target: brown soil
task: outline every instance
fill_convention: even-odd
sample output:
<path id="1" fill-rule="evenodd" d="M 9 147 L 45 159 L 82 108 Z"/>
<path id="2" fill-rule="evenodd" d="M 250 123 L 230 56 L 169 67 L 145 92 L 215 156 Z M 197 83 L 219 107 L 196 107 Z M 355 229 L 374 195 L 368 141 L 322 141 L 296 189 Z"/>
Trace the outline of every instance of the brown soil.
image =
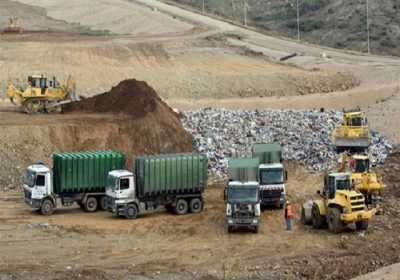
<path id="1" fill-rule="evenodd" d="M 158 106 L 162 106 L 165 112 L 165 108 L 173 115 L 173 111 L 160 99 L 155 91 L 145 82 L 132 79 L 123 81 L 116 86 L 112 88 L 110 92 L 105 93 L 77 102 L 71 103 L 64 105 L 63 110 L 65 112 L 79 112 L 102 113 L 106 113 L 127 114 L 135 118 L 141 118 L 145 116 L 149 113 L 154 113 Z"/>
<path id="2" fill-rule="evenodd" d="M 51 154 L 55 151 L 74 151 L 108 149 L 115 149 L 120 150 L 127 156 L 129 168 L 133 157 L 142 154 L 192 152 L 192 136 L 184 130 L 178 115 L 159 98 L 156 92 L 145 83 L 133 80 L 124 81 L 107 93 L 66 106 L 67 114 L 41 115 L 27 115 L 22 113 L 9 111 L 5 109 L 0 111 L 0 125 L 3 135 L 0 147 L 0 190 L 13 189 L 18 189 L 26 166 L 39 161 L 51 165 Z"/>

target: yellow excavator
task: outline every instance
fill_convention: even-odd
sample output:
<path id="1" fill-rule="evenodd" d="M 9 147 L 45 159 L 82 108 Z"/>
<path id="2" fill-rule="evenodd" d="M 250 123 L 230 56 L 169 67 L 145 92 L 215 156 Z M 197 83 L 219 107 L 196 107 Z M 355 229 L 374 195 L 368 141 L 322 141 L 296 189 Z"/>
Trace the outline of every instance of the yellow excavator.
<path id="1" fill-rule="evenodd" d="M 8 84 L 7 94 L 13 104 L 20 106 L 29 114 L 52 112 L 61 112 L 63 103 L 64 104 L 79 100 L 79 98 L 76 94 L 75 83 L 70 76 L 65 82 L 61 83 L 54 76 L 50 79 L 42 75 L 33 75 L 28 77 L 28 86 L 24 89 L 18 89 L 10 80 Z"/>
<path id="2" fill-rule="evenodd" d="M 370 161 L 368 155 L 356 154 L 352 155 L 345 153 L 343 153 L 339 165 L 338 172 L 351 172 L 351 177 L 352 183 L 355 189 L 361 192 L 365 196 L 367 204 L 377 207 L 381 198 L 382 191 L 385 187 L 382 178 L 375 172 L 370 169 Z"/>
<path id="3" fill-rule="evenodd" d="M 357 110 L 344 111 L 342 124 L 333 131 L 332 136 L 332 140 L 338 152 L 345 151 L 345 150 L 352 151 L 350 150 L 364 151 L 368 148 L 371 142 L 371 137 L 365 112 Z"/>
<path id="4" fill-rule="evenodd" d="M 301 220 L 302 224 L 311 224 L 316 229 L 322 228 L 327 225 L 330 231 L 334 233 L 339 233 L 343 231 L 348 224 L 355 223 L 356 229 L 359 230 L 367 230 L 369 222 L 374 213 L 374 210 L 368 210 L 363 194 L 357 190 L 354 189 L 351 184 L 351 177 L 350 173 L 347 172 L 343 173 L 334 173 L 326 174 L 323 190 L 317 192 L 321 197 L 321 199 L 308 201 L 302 205 Z"/>

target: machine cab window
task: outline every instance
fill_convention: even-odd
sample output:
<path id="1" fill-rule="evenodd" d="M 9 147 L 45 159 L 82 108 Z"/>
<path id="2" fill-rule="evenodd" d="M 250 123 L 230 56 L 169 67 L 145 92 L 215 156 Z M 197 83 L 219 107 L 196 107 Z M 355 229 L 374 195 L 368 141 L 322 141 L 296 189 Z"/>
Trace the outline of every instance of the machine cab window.
<path id="1" fill-rule="evenodd" d="M 41 186 L 45 186 L 45 175 L 40 175 L 40 174 L 36 176 L 35 185 L 41 187 Z"/>
<path id="2" fill-rule="evenodd" d="M 119 183 L 120 189 L 120 190 L 124 190 L 129 189 L 129 187 L 130 183 L 129 185 L 130 179 L 128 178 L 121 178 L 120 181 L 120 185 Z"/>

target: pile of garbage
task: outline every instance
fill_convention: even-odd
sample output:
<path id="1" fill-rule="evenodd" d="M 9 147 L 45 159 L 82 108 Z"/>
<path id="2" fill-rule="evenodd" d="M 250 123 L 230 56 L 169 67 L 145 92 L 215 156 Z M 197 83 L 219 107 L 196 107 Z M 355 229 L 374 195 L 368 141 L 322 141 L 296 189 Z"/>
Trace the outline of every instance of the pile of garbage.
<path id="1" fill-rule="evenodd" d="M 195 148 L 200 152 L 207 154 L 211 171 L 216 175 L 225 176 L 227 171 L 228 158 L 233 157 L 251 156 L 251 147 L 253 143 L 264 143 L 279 142 L 283 149 L 283 159 L 288 160 L 293 160 L 303 163 L 310 171 L 315 172 L 332 169 L 336 166 L 339 157 L 331 140 L 331 134 L 335 127 L 341 123 L 342 117 L 342 112 L 321 110 L 303 110 L 233 111 L 222 109 L 207 108 L 195 111 L 183 113 L 183 124 L 186 130 L 192 134 Z M 387 140 L 378 133 L 372 132 L 372 143 L 369 149 L 369 153 L 372 165 L 382 165 L 390 152 L 391 146 Z"/>

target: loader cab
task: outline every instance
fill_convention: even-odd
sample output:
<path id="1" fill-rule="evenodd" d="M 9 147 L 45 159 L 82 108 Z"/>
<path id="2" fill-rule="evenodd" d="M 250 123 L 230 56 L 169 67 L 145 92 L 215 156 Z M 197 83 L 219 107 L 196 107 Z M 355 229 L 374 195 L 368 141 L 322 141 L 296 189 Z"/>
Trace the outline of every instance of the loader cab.
<path id="1" fill-rule="evenodd" d="M 350 173 L 332 173 L 330 174 L 325 176 L 324 185 L 323 196 L 328 198 L 329 199 L 334 199 L 338 190 L 342 190 L 344 191 L 351 190 L 351 178 Z"/>
<path id="2" fill-rule="evenodd" d="M 110 197 L 114 198 L 118 200 L 122 200 L 135 197 L 135 191 L 134 176 L 132 172 L 125 170 L 115 170 L 108 173 L 108 180 L 106 190 L 106 195 Z"/>
<path id="3" fill-rule="evenodd" d="M 353 159 L 353 166 L 352 171 L 355 173 L 368 173 L 370 170 L 370 162 L 368 157 L 366 156 L 354 156 Z"/>
<path id="4" fill-rule="evenodd" d="M 354 127 L 363 127 L 367 126 L 368 123 L 367 118 L 364 112 L 346 112 L 344 115 L 344 124 L 345 126 Z"/>

